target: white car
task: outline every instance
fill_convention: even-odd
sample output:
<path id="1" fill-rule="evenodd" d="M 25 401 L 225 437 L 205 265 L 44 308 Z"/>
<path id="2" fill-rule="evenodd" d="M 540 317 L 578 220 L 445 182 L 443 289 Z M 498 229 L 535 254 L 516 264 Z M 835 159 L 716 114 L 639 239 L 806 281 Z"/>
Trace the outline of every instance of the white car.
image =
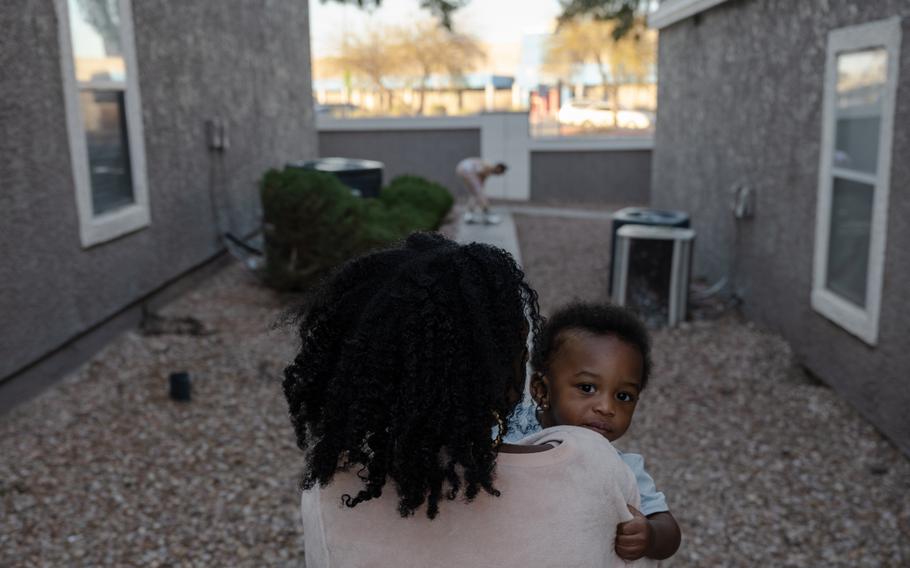
<path id="1" fill-rule="evenodd" d="M 563 124 L 588 128 L 607 128 L 614 127 L 626 129 L 646 129 L 650 127 L 652 122 L 648 115 L 640 111 L 620 109 L 617 113 L 614 122 L 613 111 L 608 103 L 603 101 L 571 100 L 562 106 L 558 113 L 558 121 Z"/>

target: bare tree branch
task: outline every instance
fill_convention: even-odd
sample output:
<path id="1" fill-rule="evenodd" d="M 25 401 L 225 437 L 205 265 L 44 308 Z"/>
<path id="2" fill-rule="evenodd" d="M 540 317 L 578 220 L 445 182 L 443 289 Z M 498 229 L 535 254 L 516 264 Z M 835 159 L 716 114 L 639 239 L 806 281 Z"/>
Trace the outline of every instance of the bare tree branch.
<path id="1" fill-rule="evenodd" d="M 636 16 L 645 14 L 652 3 L 651 0 L 560 0 L 563 12 L 559 17 L 560 26 L 570 21 L 587 17 L 599 21 L 615 21 L 612 32 L 613 41 L 618 41 L 635 28 Z"/>
<path id="2" fill-rule="evenodd" d="M 646 13 L 655 0 L 559 0 L 563 10 L 559 18 L 560 24 L 582 17 L 588 17 L 602 21 L 612 20 L 616 22 L 613 32 L 613 39 L 618 40 L 631 31 L 635 26 L 635 17 Z M 442 26 L 451 31 L 452 27 L 451 17 L 454 12 L 468 4 L 471 0 L 420 0 L 420 7 L 427 10 L 439 21 Z M 381 6 L 383 0 L 320 0 L 324 3 L 333 2 L 344 4 L 353 4 L 363 9 L 371 10 Z"/>
<path id="3" fill-rule="evenodd" d="M 420 0 L 420 7 L 430 12 L 439 22 L 441 26 L 451 31 L 452 27 L 451 17 L 454 11 L 467 5 L 470 0 Z M 322 3 L 333 2 L 343 4 L 352 4 L 362 9 L 370 10 L 375 9 L 381 6 L 383 0 L 321 0 Z"/>

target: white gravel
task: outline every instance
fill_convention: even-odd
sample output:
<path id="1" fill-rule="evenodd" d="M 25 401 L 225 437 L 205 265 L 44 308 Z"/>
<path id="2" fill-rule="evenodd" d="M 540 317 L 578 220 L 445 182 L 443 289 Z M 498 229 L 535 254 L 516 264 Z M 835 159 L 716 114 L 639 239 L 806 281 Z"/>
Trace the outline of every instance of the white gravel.
<path id="1" fill-rule="evenodd" d="M 630 432 L 616 445 L 641 454 L 683 529 L 683 543 L 679 552 L 661 565 L 670 567 L 763 566 L 786 567 L 846 566 L 910 566 L 910 461 L 832 390 L 810 379 L 799 367 L 788 344 L 778 336 L 764 332 L 730 311 L 715 319 L 696 321 L 654 333 L 655 372 L 638 408 Z M 610 250 L 610 220 L 576 220 L 517 215 L 516 220 L 526 270 L 546 312 L 572 299 L 605 300 Z M 716 306 L 705 306 L 701 313 L 716 313 Z"/>
<path id="2" fill-rule="evenodd" d="M 290 301 L 262 287 L 237 264 L 167 307 L 165 315 L 197 317 L 213 334 L 200 336 L 124 334 L 77 371 L 35 399 L 0 418 L 0 566 L 302 566 L 303 546 L 297 509 L 297 478 L 301 467 L 280 388 L 281 370 L 296 346 L 288 331 L 269 329 Z M 682 527 L 685 538 L 680 552 L 663 566 L 910 566 L 910 462 L 832 391 L 807 379 L 784 341 L 730 315 L 655 333 L 656 372 L 622 447 L 642 453 Z M 547 310 L 571 297 L 603 298 L 609 229 L 606 221 L 521 217 L 516 216 L 526 269 Z M 184 369 L 193 376 L 193 402 L 182 404 L 167 399 L 167 374 Z"/>
<path id="3" fill-rule="evenodd" d="M 285 304 L 235 264 L 167 308 L 166 314 L 198 317 L 214 334 L 204 336 L 169 335 L 145 337 L 136 332 L 125 333 L 76 372 L 37 398 L 0 419 L 0 566 L 301 566 L 303 547 L 295 501 L 299 459 L 280 389 L 280 372 L 295 347 L 287 332 L 268 329 Z M 193 400 L 186 404 L 168 399 L 168 374 L 183 369 L 193 376 Z"/>

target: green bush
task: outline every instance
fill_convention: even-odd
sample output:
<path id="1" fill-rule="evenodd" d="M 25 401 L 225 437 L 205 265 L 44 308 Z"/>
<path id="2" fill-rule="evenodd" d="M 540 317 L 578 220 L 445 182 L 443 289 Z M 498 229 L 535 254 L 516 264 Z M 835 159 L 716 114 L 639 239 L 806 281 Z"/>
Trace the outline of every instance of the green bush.
<path id="1" fill-rule="evenodd" d="M 361 210 L 364 231 L 363 238 L 374 246 L 379 246 L 399 240 L 414 230 L 422 230 L 407 219 L 407 215 L 402 215 L 402 210 L 398 208 L 391 208 L 379 199 L 363 199 Z M 409 230 L 410 226 L 415 228 Z"/>
<path id="2" fill-rule="evenodd" d="M 263 178 L 261 188 L 267 261 L 265 271 L 266 282 L 278 290 L 299 290 L 305 288 L 325 272 L 346 259 L 363 251 L 363 220 L 360 201 L 334 175 L 286 167 L 283 171 L 271 170 Z"/>
<path id="3" fill-rule="evenodd" d="M 432 214 L 438 225 L 431 227 L 435 229 L 451 208 L 454 201 L 449 191 L 441 185 L 418 176 L 408 175 L 403 175 L 392 180 L 388 186 L 381 191 L 380 199 L 392 206 L 407 204 L 411 205 L 417 209 Z"/>
<path id="4" fill-rule="evenodd" d="M 265 174 L 260 187 L 265 227 L 266 257 L 265 279 L 269 285 L 281 290 L 303 290 L 333 267 L 350 258 L 401 239 L 414 231 L 437 229 L 454 202 L 445 187 L 416 176 L 402 176 L 393 180 L 380 194 L 378 199 L 365 199 L 357 197 L 333 175 L 299 168 L 286 168 L 282 171 L 271 170 Z"/>

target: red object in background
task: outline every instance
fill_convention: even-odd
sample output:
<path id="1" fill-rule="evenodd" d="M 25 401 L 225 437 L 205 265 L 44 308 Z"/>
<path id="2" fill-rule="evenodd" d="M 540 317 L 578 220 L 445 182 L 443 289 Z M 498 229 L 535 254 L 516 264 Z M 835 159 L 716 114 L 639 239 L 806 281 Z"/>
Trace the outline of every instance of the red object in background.
<path id="1" fill-rule="evenodd" d="M 553 114 L 557 112 L 560 106 L 560 96 L 559 89 L 551 88 L 548 93 L 548 111 Z"/>
<path id="2" fill-rule="evenodd" d="M 530 94 L 529 106 L 530 110 L 530 116 L 535 117 L 542 114 L 541 103 L 541 99 L 539 95 L 536 91 L 532 91 Z"/>
<path id="3" fill-rule="evenodd" d="M 541 85 L 535 90 L 530 92 L 529 99 L 530 116 L 540 118 L 555 116 L 560 107 L 560 96 L 559 89 Z"/>

